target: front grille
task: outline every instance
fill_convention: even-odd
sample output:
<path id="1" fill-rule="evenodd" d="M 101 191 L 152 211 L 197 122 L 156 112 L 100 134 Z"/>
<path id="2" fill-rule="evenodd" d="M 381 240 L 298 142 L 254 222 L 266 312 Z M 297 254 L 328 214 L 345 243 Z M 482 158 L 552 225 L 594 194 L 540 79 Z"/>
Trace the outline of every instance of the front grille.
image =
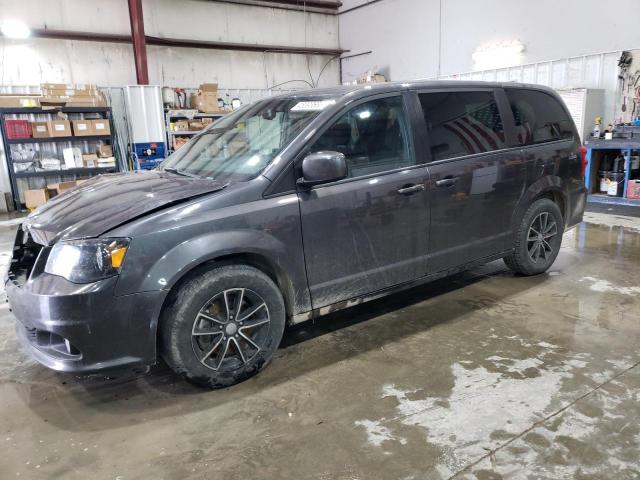
<path id="1" fill-rule="evenodd" d="M 13 254 L 9 271 L 9 278 L 15 282 L 19 286 L 23 285 L 37 269 L 43 270 L 45 265 L 41 265 L 42 261 L 46 261 L 45 255 L 49 249 L 35 242 L 31 236 L 23 230 L 21 225 L 17 232 L 13 250 Z"/>

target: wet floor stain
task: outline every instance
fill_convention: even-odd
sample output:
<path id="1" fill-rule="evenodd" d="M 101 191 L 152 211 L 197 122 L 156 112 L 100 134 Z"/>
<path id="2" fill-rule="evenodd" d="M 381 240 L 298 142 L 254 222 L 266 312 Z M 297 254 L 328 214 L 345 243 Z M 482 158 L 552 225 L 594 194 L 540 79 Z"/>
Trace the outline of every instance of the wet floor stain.
<path id="1" fill-rule="evenodd" d="M 566 234 L 560 256 L 550 272 L 534 278 L 516 277 L 499 261 L 419 288 L 330 315 L 314 324 L 289 329 L 272 365 L 258 377 L 230 389 L 207 393 L 183 382 L 160 364 L 145 374 L 125 372 L 107 376 L 77 376 L 57 374 L 40 367 L 17 347 L 10 312 L 0 310 L 0 478 L 202 479 L 207 478 L 350 479 L 520 479 L 640 479 L 640 381 L 638 268 L 640 264 L 640 221 L 589 216 L 583 224 Z M 0 251 L 9 252 L 16 225 L 0 229 Z"/>

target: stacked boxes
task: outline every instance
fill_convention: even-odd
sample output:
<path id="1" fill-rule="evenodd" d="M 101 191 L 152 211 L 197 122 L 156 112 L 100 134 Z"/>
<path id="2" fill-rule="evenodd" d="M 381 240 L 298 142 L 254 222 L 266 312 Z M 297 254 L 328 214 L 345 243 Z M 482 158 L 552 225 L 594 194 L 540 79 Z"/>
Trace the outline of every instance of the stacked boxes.
<path id="1" fill-rule="evenodd" d="M 49 105 L 75 107 L 102 107 L 106 106 L 106 99 L 100 90 L 99 91 L 96 85 L 90 84 L 79 85 L 52 83 L 41 84 L 42 96 L 39 100 L 41 105 Z"/>
<path id="2" fill-rule="evenodd" d="M 192 107 L 203 113 L 222 113 L 219 107 L 218 100 L 218 84 L 201 84 L 196 94 L 191 95 L 190 102 Z"/>

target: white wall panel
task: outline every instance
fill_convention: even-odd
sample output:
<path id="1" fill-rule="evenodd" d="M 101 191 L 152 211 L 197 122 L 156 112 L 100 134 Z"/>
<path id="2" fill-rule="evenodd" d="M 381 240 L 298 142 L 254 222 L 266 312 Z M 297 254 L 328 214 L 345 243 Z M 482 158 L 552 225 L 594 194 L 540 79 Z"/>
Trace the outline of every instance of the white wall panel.
<path id="1" fill-rule="evenodd" d="M 441 79 L 496 81 L 505 82 L 536 83 L 549 86 L 558 90 L 563 89 L 581 88 L 600 89 L 604 90 L 604 110 L 597 115 L 602 116 L 605 124 L 612 122 L 620 116 L 618 101 L 619 96 L 618 85 L 618 73 L 617 62 L 621 52 L 604 53 L 549 61 L 507 68 L 467 72 L 441 76 Z M 634 55 L 640 55 L 640 51 L 634 51 Z"/>
<path id="2" fill-rule="evenodd" d="M 471 71 L 474 67 L 472 54 L 481 45 L 518 39 L 525 47 L 519 63 L 526 64 L 550 60 L 640 47 L 640 37 L 637 32 L 637 23 L 640 16 L 640 3 L 636 0 L 619 0 L 607 7 L 599 0 L 483 0 L 383 0 L 340 15 L 341 46 L 355 53 L 372 50 L 372 54 L 349 61 L 349 70 L 345 69 L 344 80 L 351 80 L 360 73 L 376 66 L 391 73 L 391 80 L 399 80 L 435 77 L 438 73 L 438 62 L 442 75 Z M 565 66 L 555 65 L 554 75 L 563 75 Z M 361 0 L 350 0 L 344 7 L 367 3 Z M 441 56 L 439 60 L 438 50 L 441 29 Z"/>
<path id="3" fill-rule="evenodd" d="M 207 1 L 143 0 L 146 35 L 152 36 L 241 43 L 330 48 L 339 48 L 338 18 L 332 15 Z M 0 38 L 0 85 L 14 84 L 29 85 L 45 82 L 96 83 L 103 86 L 118 86 L 136 83 L 132 46 L 128 44 L 32 39 L 17 41 Z M 203 82 L 216 82 L 226 88 L 263 88 L 294 79 L 310 80 L 307 65 L 307 56 L 270 52 L 266 53 L 148 46 L 149 83 L 193 88 Z M 0 0 L 1 18 L 15 18 L 25 21 L 30 27 L 102 33 L 130 34 L 127 0 Z M 339 64 L 335 60 L 324 71 L 320 85 L 336 85 L 339 81 Z M 308 55 L 314 81 L 324 64 L 330 57 L 322 55 Z M 305 84 L 300 82 L 289 86 L 305 88 Z"/>

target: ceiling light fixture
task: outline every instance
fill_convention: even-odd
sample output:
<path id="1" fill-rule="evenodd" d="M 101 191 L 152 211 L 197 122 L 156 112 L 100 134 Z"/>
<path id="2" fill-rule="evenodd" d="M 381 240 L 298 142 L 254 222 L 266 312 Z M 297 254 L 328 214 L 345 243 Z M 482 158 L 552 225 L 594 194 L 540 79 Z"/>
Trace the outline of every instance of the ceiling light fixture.
<path id="1" fill-rule="evenodd" d="M 481 70 L 501 68 L 519 65 L 522 60 L 522 54 L 526 47 L 518 40 L 507 41 L 480 45 L 472 55 L 475 70 Z"/>
<path id="2" fill-rule="evenodd" d="M 23 22 L 19 20 L 13 19 L 8 19 L 1 22 L 0 31 L 2 34 L 4 36 L 11 39 L 26 39 L 31 35 L 31 31 L 29 27 Z"/>

